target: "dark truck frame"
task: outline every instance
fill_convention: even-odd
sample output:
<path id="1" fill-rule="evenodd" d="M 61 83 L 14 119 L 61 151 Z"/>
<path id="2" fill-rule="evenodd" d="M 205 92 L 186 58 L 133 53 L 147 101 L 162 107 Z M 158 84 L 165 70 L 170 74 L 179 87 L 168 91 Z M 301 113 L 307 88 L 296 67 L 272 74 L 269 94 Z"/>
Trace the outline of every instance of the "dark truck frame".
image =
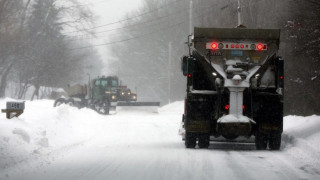
<path id="1" fill-rule="evenodd" d="M 257 149 L 266 149 L 268 144 L 270 149 L 275 150 L 280 149 L 281 141 L 281 136 L 283 129 L 283 90 L 284 86 L 283 77 L 284 62 L 282 58 L 276 55 L 279 45 L 280 30 L 276 29 L 257 29 L 235 28 L 195 28 L 194 33 L 194 37 L 188 38 L 189 52 L 189 56 L 183 56 L 181 60 L 183 73 L 187 78 L 187 92 L 185 100 L 185 111 L 182 118 L 185 130 L 185 146 L 188 148 L 194 148 L 198 142 L 199 148 L 208 148 L 211 136 L 217 137 L 222 136 L 227 139 L 232 140 L 240 136 L 248 137 L 255 135 L 255 144 Z M 252 50 L 242 51 L 243 56 L 232 56 L 232 53 L 238 53 L 242 50 L 235 50 L 224 48 L 219 44 L 219 48 L 207 50 L 206 45 L 209 42 L 229 42 L 241 45 L 242 42 L 263 42 L 265 45 L 265 51 L 258 51 L 252 47 Z M 224 118 L 234 116 L 239 118 L 232 122 L 226 121 L 225 123 Z M 273 80 L 270 84 L 266 84 L 267 77 Z M 239 85 L 234 85 L 237 79 L 234 75 L 239 75 L 238 81 Z M 231 111 L 241 113 L 233 115 Z M 248 119 L 248 121 L 242 121 L 242 119 Z"/>

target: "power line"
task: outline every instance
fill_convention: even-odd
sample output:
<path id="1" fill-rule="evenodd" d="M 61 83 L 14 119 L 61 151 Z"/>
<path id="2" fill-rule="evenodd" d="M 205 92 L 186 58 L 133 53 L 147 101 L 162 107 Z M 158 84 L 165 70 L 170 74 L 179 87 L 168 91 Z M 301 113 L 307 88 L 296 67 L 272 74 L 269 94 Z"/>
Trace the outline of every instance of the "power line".
<path id="1" fill-rule="evenodd" d="M 157 32 L 165 30 L 170 29 L 177 26 L 182 24 L 186 22 L 184 21 L 183 20 L 182 22 L 175 24 L 171 26 L 165 27 L 156 31 L 151 32 L 130 38 L 117 41 L 113 41 L 113 42 L 106 43 L 95 45 L 88 46 L 76 48 L 70 49 L 71 50 L 76 50 L 88 48 L 93 47 L 103 46 L 117 43 L 121 42 L 125 42 L 131 40 L 139 38 L 152 34 L 157 33 Z"/>
<path id="2" fill-rule="evenodd" d="M 173 13 L 168 14 L 164 16 L 159 17 L 155 19 L 152 19 L 147 21 L 141 22 L 134 24 L 129 25 L 120 27 L 119 28 L 115 28 L 102 31 L 96 32 L 95 33 L 95 34 L 99 34 L 108 32 L 122 29 L 126 29 L 132 27 L 137 27 L 135 26 L 151 23 L 157 21 L 161 19 L 167 18 L 173 15 L 180 14 L 178 13 L 184 12 L 188 12 L 184 10 L 186 9 L 181 9 L 177 11 L 176 11 Z M 96 38 L 103 37 L 107 37 L 105 36 L 99 36 Z M 96 39 L 94 38 L 84 38 L 87 39 Z M 72 36 L 69 38 L 71 38 L 76 36 Z"/>
<path id="3" fill-rule="evenodd" d="M 182 21 L 180 22 L 170 26 L 164 27 L 155 31 L 144 34 L 137 36 L 121 40 L 117 41 L 114 41 L 106 43 L 94 45 L 87 46 L 76 48 L 69 49 L 72 50 L 76 50 L 88 48 L 95 47 L 103 46 L 108 45 L 114 44 L 122 42 L 130 41 L 131 40 L 136 39 L 152 34 L 165 30 L 167 30 L 178 26 L 184 23 L 189 22 L 189 19 L 188 19 L 184 21 Z M 195 17 L 196 18 L 198 18 L 204 15 L 207 15 L 204 13 L 202 14 L 201 14 Z M 212 10 L 211 8 L 210 10 Z"/>
<path id="4" fill-rule="evenodd" d="M 184 9 L 186 8 L 183 8 L 176 11 L 173 13 L 168 14 L 164 16 L 159 17 L 155 19 L 153 19 L 146 21 L 138 23 L 125 26 L 117 28 L 105 30 L 103 31 L 97 32 L 94 34 L 99 34 L 112 31 L 123 29 L 126 29 L 130 27 L 135 27 L 139 25 L 146 24 L 151 22 L 151 23 L 155 21 L 169 17 L 173 15 L 180 14 L 182 12 L 190 13 Z M 75 39 L 72 41 L 78 40 L 91 39 L 95 39 L 103 37 L 107 37 L 105 36 L 98 36 L 96 37 L 91 37 L 85 38 Z M 213 5 L 209 6 L 202 6 L 204 7 L 203 10 L 211 8 L 216 5 Z M 69 38 L 78 37 L 79 35 L 75 36 L 69 36 Z M 158 22 L 160 23 L 164 22 L 162 21 L 163 22 Z M 115 34 L 120 34 L 118 33 L 117 33 Z"/>
<path id="5" fill-rule="evenodd" d="M 136 24 L 124 26 L 119 28 L 115 28 L 113 29 L 107 30 L 96 32 L 94 33 L 97 34 L 98 34 L 111 31 L 115 30 L 124 29 L 128 27 L 132 27 L 143 24 L 146 24 L 150 22 L 154 22 L 153 21 L 161 19 L 166 18 L 172 15 L 178 14 L 184 11 L 186 9 L 181 9 L 177 11 L 175 11 L 175 13 L 168 14 L 164 16 L 159 17 L 155 19 L 147 20 L 149 21 L 141 22 Z"/>
<path id="6" fill-rule="evenodd" d="M 101 25 L 86 29 L 84 30 L 90 30 L 99 28 L 109 26 L 115 24 L 116 24 L 130 20 L 134 19 L 135 18 L 143 16 L 157 11 L 160 9 L 164 8 L 172 4 L 177 3 L 181 1 L 186 1 L 184 0 L 178 0 L 174 1 L 159 7 L 154 9 L 137 15 L 130 17 L 120 20 L 116 21 Z M 83 30 L 76 30 L 78 31 L 65 32 L 65 34 L 79 32 L 85 31 Z"/>
<path id="7" fill-rule="evenodd" d="M 77 7 L 86 6 L 98 4 L 110 2 L 111 1 L 102 0 L 101 1 L 88 3 L 84 4 L 80 4 L 68 6 L 65 8 L 70 8 Z"/>

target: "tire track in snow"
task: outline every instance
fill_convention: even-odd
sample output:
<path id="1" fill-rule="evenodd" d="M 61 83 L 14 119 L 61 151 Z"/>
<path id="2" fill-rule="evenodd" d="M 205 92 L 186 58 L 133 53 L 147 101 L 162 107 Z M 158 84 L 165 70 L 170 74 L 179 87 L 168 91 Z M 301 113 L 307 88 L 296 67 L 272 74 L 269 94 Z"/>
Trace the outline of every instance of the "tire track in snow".
<path id="1" fill-rule="evenodd" d="M 236 177 L 238 179 L 244 180 L 248 180 L 255 179 L 252 175 L 249 168 L 248 168 L 246 163 L 243 163 L 243 161 L 241 161 L 237 155 L 237 152 L 233 151 L 227 151 L 225 157 L 226 155 L 226 159 L 228 167 L 228 168 L 232 169 L 233 174 L 234 172 L 234 177 Z"/>
<path id="2" fill-rule="evenodd" d="M 40 169 L 38 168 L 32 169 L 26 174 L 21 174 L 15 177 L 23 177 L 31 179 L 117 179 L 156 180 L 160 179 L 173 180 L 187 180 L 238 179 L 305 179 L 311 179 L 315 177 L 307 174 L 290 163 L 290 156 L 284 156 L 283 152 L 258 151 L 252 150 L 252 145 L 234 146 L 234 144 L 210 145 L 210 149 L 185 149 L 183 142 L 177 133 L 181 119 L 181 115 L 158 114 L 140 114 L 128 112 L 124 114 L 119 113 L 115 116 L 109 116 L 101 123 L 99 120 L 99 129 L 97 133 L 91 140 L 80 145 L 71 146 L 51 154 L 49 158 L 59 156 L 63 157 L 50 162 L 50 165 L 46 165 Z"/>

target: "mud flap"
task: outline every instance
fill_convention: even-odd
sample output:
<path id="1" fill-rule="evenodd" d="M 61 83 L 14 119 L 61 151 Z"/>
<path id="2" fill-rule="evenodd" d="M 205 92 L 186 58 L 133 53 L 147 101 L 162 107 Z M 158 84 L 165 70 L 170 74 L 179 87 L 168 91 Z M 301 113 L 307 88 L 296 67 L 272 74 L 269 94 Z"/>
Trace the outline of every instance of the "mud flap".
<path id="1" fill-rule="evenodd" d="M 249 137 L 252 130 L 251 124 L 249 123 L 218 123 L 217 130 L 221 135 L 227 139 L 232 140 L 238 137 L 239 136 L 245 136 Z"/>

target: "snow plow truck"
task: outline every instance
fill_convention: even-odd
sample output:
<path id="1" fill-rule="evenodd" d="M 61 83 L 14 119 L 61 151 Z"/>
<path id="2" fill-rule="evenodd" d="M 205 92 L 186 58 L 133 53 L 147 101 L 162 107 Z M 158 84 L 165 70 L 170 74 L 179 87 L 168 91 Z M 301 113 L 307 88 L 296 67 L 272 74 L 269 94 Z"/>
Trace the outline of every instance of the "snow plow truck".
<path id="1" fill-rule="evenodd" d="M 132 93 L 126 86 L 119 86 L 119 78 L 116 76 L 103 76 L 90 80 L 89 79 L 89 83 L 84 85 L 78 84 L 72 86 L 68 86 L 66 92 L 66 97 L 61 97 L 55 100 L 54 107 L 58 106 L 62 104 L 66 104 L 80 108 L 88 107 L 94 110 L 101 114 L 108 114 L 112 111 L 115 111 L 117 106 L 138 106 L 142 107 L 151 106 L 160 106 L 160 102 L 137 102 L 137 92 Z"/>
<path id="2" fill-rule="evenodd" d="M 135 92 L 131 92 L 131 90 L 126 86 L 119 86 L 118 91 L 118 101 L 123 101 L 127 102 L 132 101 L 137 101 L 137 93 Z"/>
<path id="3" fill-rule="evenodd" d="M 103 76 L 97 78 L 90 81 L 88 85 L 82 85 L 78 84 L 70 86 L 66 90 L 68 97 L 62 97 L 55 100 L 54 105 L 55 107 L 62 104 L 66 104 L 80 108 L 87 107 L 95 110 L 99 113 L 104 114 L 109 114 L 110 110 L 115 110 L 117 105 L 117 97 L 118 81 L 118 77 L 114 76 Z"/>
<path id="4" fill-rule="evenodd" d="M 186 148 L 195 148 L 198 143 L 198 148 L 208 148 L 211 139 L 223 137 L 226 140 L 234 140 L 239 137 L 244 137 L 249 138 L 254 136 L 256 149 L 263 150 L 268 147 L 272 150 L 279 150 L 281 143 L 281 136 L 283 129 L 283 99 L 284 77 L 284 60 L 277 53 L 279 48 L 280 30 L 276 29 L 221 28 L 202 28 L 194 27 L 194 35 L 188 35 L 189 55 L 181 57 L 181 66 L 183 73 L 187 78 L 187 84 L 185 100 L 185 108 L 182 119 L 184 130 L 183 136 Z"/>

